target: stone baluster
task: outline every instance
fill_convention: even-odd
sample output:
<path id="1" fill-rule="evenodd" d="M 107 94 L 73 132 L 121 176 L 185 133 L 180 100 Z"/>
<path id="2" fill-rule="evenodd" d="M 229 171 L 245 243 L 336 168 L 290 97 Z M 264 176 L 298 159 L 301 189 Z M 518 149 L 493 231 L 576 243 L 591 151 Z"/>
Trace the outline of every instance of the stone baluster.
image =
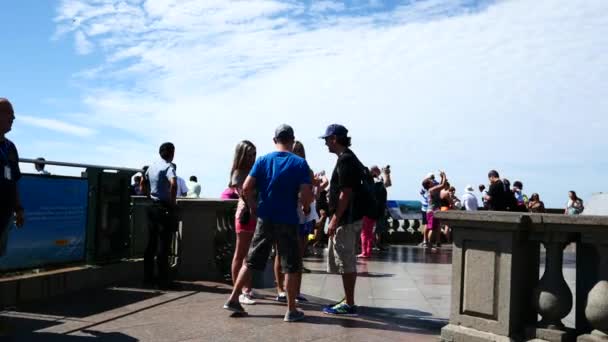
<path id="1" fill-rule="evenodd" d="M 594 242 L 600 258 L 599 269 L 599 280 L 589 293 L 587 298 L 587 302 L 585 310 L 585 315 L 591 326 L 595 329 L 589 334 L 580 336 L 577 341 L 582 342 L 608 341 L 608 239 L 597 236 L 589 240 Z"/>
<path id="2" fill-rule="evenodd" d="M 534 303 L 538 313 L 542 318 L 535 330 L 535 337 L 543 340 L 552 341 L 561 341 L 567 338 L 568 334 L 561 320 L 568 315 L 573 306 L 573 296 L 563 276 L 563 251 L 570 241 L 570 236 L 556 232 L 545 233 L 542 242 L 546 250 L 546 256 L 545 271 L 534 292 Z"/>

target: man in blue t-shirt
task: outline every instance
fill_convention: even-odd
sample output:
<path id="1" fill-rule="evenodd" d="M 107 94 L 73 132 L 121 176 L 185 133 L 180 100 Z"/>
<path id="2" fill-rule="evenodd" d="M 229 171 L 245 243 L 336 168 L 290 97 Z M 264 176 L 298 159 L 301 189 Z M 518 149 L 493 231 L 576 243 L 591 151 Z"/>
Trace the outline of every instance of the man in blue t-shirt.
<path id="1" fill-rule="evenodd" d="M 288 309 L 283 321 L 292 322 L 300 320 L 304 317 L 304 313 L 296 309 L 296 299 L 301 278 L 302 261 L 300 257 L 298 235 L 298 204 L 304 206 L 304 212 L 309 212 L 313 196 L 309 167 L 305 160 L 291 153 L 295 139 L 293 129 L 287 125 L 281 125 L 276 129 L 274 140 L 277 151 L 261 157 L 256 161 L 244 184 L 243 189 L 244 196 L 247 200 L 251 215 L 258 218 L 256 229 L 251 244 L 246 265 L 243 265 L 236 280 L 232 294 L 224 306 L 225 309 L 238 313 L 246 312 L 239 303 L 238 298 L 244 285 L 251 275 L 250 269 L 259 270 L 264 270 L 268 261 L 272 247 L 276 242 L 282 270 L 286 275 L 287 302 Z M 256 189 L 259 196 L 257 202 L 254 196 Z"/>

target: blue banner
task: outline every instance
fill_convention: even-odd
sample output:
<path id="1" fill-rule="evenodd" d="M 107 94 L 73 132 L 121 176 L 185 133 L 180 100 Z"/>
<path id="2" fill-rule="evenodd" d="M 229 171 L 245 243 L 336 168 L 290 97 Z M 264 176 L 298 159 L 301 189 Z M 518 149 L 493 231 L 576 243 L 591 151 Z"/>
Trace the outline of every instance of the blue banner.
<path id="1" fill-rule="evenodd" d="M 86 179 L 29 175 L 24 175 L 19 182 L 19 192 L 22 204 L 25 210 L 25 225 L 21 228 L 16 228 L 13 223 L 10 229 L 6 255 L 0 258 L 0 271 L 40 267 L 53 264 L 75 262 L 85 260 L 85 244 L 87 217 L 88 184 Z"/>
<path id="2" fill-rule="evenodd" d="M 389 213 L 393 219 L 400 220 L 409 220 L 422 219 L 422 203 L 419 201 L 408 201 L 390 200 L 386 202 Z"/>

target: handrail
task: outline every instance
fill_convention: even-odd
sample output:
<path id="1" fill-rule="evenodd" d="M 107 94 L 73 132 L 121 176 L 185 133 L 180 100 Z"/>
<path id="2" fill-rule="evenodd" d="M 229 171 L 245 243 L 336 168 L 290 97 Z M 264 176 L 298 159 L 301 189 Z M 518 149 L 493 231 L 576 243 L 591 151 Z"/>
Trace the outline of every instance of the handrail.
<path id="1" fill-rule="evenodd" d="M 132 168 L 119 167 L 90 164 L 85 164 L 64 162 L 52 161 L 45 160 L 43 161 L 35 159 L 19 158 L 19 162 L 37 164 L 41 163 L 46 165 L 61 166 L 71 167 L 86 168 L 96 168 L 100 169 L 121 171 L 136 172 L 141 172 L 144 170 Z"/>

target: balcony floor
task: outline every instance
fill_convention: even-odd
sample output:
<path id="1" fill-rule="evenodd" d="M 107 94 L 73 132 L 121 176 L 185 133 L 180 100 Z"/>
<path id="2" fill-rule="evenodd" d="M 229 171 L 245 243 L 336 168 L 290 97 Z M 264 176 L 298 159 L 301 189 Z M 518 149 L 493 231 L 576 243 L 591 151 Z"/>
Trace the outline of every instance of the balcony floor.
<path id="1" fill-rule="evenodd" d="M 325 273 L 325 256 L 307 257 L 304 265 L 313 272 L 304 275 L 302 291 L 310 300 L 310 304 L 301 305 L 307 316 L 302 322 L 288 324 L 282 321 L 286 306 L 271 300 L 276 295 L 272 289 L 258 291 L 267 297 L 254 306 L 245 307 L 249 313 L 247 317 L 233 318 L 221 308 L 231 289 L 227 285 L 209 282 L 182 283 L 182 290 L 165 292 L 143 289 L 127 284 L 110 288 L 88 291 L 12 308 L 2 313 L 2 319 L 12 325 L 14 341 L 181 341 L 331 341 L 336 339 L 353 341 L 436 341 L 441 329 L 448 321 L 450 307 L 451 247 L 446 246 L 438 253 L 433 254 L 421 248 L 412 246 L 392 246 L 389 251 L 368 261 L 359 261 L 359 275 L 355 300 L 360 307 L 360 316 L 356 318 L 338 318 L 320 313 L 321 306 L 340 299 L 344 296 L 339 276 Z M 568 256 L 564 273 L 572 286 L 573 270 Z M 566 321 L 569 326 L 573 322 L 571 315 Z"/>

